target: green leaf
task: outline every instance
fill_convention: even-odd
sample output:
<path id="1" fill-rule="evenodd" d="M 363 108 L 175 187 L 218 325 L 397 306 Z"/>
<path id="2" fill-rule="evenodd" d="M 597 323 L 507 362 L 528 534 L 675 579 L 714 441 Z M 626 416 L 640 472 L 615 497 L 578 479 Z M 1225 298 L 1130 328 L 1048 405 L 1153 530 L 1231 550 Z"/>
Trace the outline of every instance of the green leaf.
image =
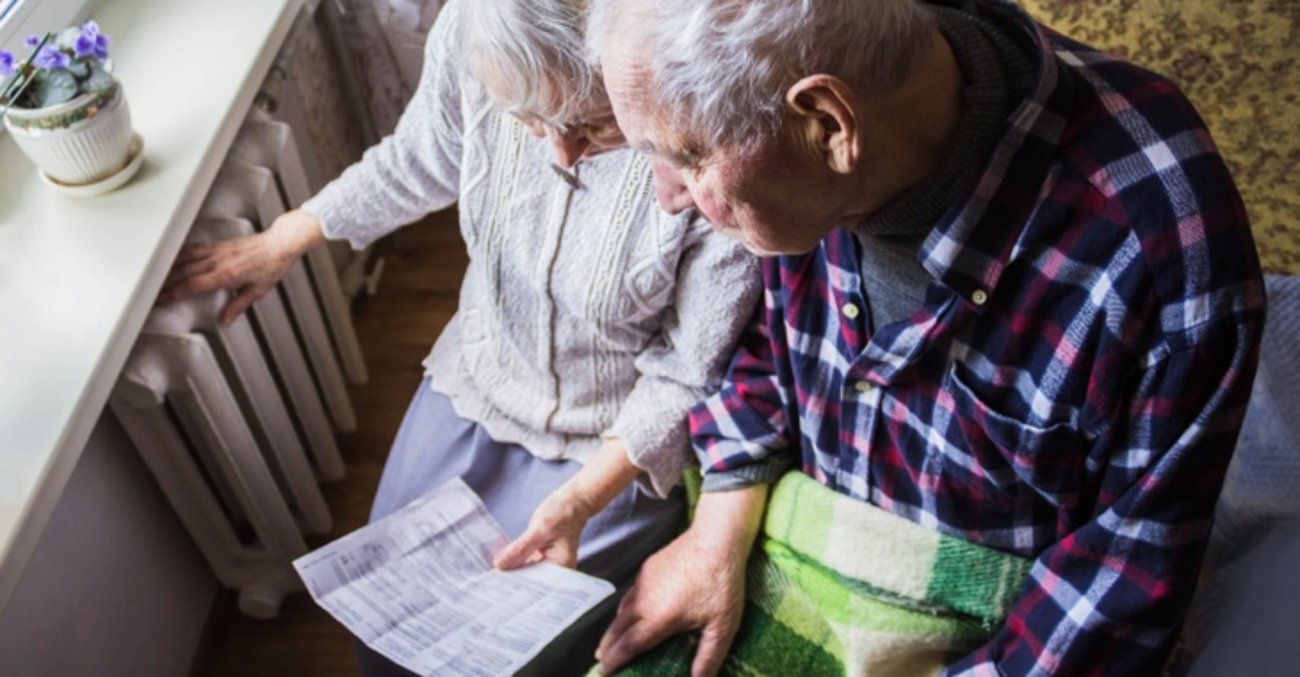
<path id="1" fill-rule="evenodd" d="M 78 95 L 78 84 L 75 77 L 70 73 L 64 70 L 55 70 L 40 73 L 31 87 L 36 91 L 28 93 L 37 108 L 44 108 L 68 101 Z"/>
<path id="2" fill-rule="evenodd" d="M 87 78 L 91 73 L 91 67 L 85 60 L 72 60 L 67 67 L 66 70 L 72 73 L 79 80 Z"/>
<path id="3" fill-rule="evenodd" d="M 111 87 L 114 82 L 112 75 L 105 71 L 101 64 L 96 61 L 89 62 L 90 74 L 81 84 L 81 89 L 82 93 L 103 91 Z"/>

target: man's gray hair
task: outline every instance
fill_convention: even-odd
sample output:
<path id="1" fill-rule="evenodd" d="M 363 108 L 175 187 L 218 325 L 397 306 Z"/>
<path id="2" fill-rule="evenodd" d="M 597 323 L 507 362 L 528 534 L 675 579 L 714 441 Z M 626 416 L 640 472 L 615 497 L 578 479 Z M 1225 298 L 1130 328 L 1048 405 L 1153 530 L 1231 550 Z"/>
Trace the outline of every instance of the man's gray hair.
<path id="1" fill-rule="evenodd" d="M 902 84 L 930 46 L 935 17 L 920 0 L 591 0 L 587 34 L 588 58 L 596 63 L 612 41 L 635 46 L 634 56 L 644 71 L 648 105 L 688 138 L 710 150 L 720 147 L 752 148 L 773 137 L 780 130 L 786 91 L 799 79 L 819 72 L 841 78 L 863 96 L 886 92 Z"/>
<path id="2" fill-rule="evenodd" d="M 605 101 L 604 88 L 594 68 L 584 57 L 583 29 L 586 0 L 462 0 L 460 65 L 471 77 L 488 84 L 495 103 L 510 112 L 537 116 L 557 126 L 573 120 L 587 108 Z"/>

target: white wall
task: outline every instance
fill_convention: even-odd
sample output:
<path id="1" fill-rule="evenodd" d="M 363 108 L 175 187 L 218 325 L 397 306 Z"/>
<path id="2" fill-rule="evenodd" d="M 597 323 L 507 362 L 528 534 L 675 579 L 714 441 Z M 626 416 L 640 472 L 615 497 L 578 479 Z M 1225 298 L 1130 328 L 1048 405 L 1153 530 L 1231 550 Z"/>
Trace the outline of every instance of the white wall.
<path id="1" fill-rule="evenodd" d="M 181 676 L 187 673 L 217 591 L 217 583 L 115 419 L 107 413 L 101 417 L 7 607 L 0 614 L 0 675 L 6 677 L 125 676 Z"/>

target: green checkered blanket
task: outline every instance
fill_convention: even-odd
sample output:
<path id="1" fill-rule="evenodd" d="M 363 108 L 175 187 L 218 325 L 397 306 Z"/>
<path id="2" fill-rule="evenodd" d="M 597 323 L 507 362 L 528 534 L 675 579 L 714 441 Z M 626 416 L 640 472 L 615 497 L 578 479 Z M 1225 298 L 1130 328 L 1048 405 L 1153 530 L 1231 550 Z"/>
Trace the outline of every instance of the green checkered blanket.
<path id="1" fill-rule="evenodd" d="M 772 490 L 761 541 L 748 566 L 746 605 L 742 624 L 722 672 L 729 675 L 921 675 L 934 673 L 987 640 L 1015 600 L 1032 562 L 944 535 L 824 487 L 801 472 L 788 473 Z M 683 636 L 667 641 L 618 674 L 632 676 L 675 676 L 688 674 L 695 649 L 695 638 Z"/>

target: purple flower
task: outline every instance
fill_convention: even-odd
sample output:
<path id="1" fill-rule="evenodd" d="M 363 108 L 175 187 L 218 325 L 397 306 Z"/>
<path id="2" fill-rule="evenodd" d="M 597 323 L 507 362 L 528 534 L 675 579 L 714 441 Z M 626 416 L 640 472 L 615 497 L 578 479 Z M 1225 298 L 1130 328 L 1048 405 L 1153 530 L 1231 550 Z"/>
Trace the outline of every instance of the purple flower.
<path id="1" fill-rule="evenodd" d="M 109 38 L 103 34 L 98 34 L 95 39 L 94 56 L 98 59 L 102 61 L 108 58 L 109 52 L 108 54 Z"/>
<path id="2" fill-rule="evenodd" d="M 70 61 L 69 56 L 65 53 L 56 47 L 46 46 L 37 54 L 32 63 L 39 68 L 51 70 L 66 68 Z"/>
<path id="3" fill-rule="evenodd" d="M 43 36 L 37 34 L 33 34 L 28 36 L 24 39 L 24 43 L 27 47 L 34 48 L 39 45 L 43 38 Z"/>
<path id="4" fill-rule="evenodd" d="M 13 54 L 4 50 L 0 50 L 0 80 L 7 78 L 12 75 L 15 69 L 15 59 Z"/>
<path id="5" fill-rule="evenodd" d="M 73 45 L 75 55 L 79 58 L 84 58 L 92 56 L 102 61 L 108 57 L 108 37 L 100 32 L 98 24 L 94 20 L 90 20 L 81 25 L 81 32 Z"/>
<path id="6" fill-rule="evenodd" d="M 73 46 L 74 50 L 75 56 L 79 58 L 83 58 L 94 55 L 96 46 L 94 36 L 90 36 L 83 32 L 77 39 Z"/>

